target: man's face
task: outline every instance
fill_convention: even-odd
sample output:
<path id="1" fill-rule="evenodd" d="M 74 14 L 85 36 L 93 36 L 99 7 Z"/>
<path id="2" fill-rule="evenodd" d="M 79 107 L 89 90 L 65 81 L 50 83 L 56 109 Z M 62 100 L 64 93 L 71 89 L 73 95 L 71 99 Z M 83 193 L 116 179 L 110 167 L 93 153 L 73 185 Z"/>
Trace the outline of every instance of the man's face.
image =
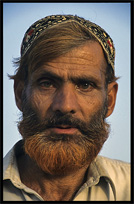
<path id="1" fill-rule="evenodd" d="M 77 48 L 76 48 L 65 54 L 45 64 L 34 71 L 29 77 L 29 81 L 24 93 L 23 99 L 23 119 L 20 123 L 19 128 L 22 135 L 25 140 L 25 151 L 28 153 L 30 157 L 34 159 L 42 170 L 47 173 L 59 175 L 69 173 L 91 163 L 91 162 L 97 155 L 106 139 L 107 139 L 108 133 L 104 119 L 107 112 L 107 94 L 105 86 L 105 71 L 106 63 L 101 46 L 96 42 L 89 42 L 82 46 Z"/>

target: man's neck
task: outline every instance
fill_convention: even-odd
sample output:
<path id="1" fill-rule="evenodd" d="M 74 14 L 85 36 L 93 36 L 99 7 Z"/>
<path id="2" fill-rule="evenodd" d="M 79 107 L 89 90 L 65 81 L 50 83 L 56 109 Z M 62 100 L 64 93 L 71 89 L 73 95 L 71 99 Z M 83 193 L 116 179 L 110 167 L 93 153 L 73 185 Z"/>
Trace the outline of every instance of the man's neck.
<path id="1" fill-rule="evenodd" d="M 85 182 L 87 169 L 89 165 L 86 166 L 78 170 L 77 171 L 65 176 L 50 176 L 46 175 L 42 170 L 35 165 L 35 163 L 28 158 L 23 156 L 18 159 L 18 164 L 21 180 L 24 184 L 35 191 L 46 201 L 68 201 L 73 199 L 76 193 L 82 185 Z M 27 168 L 24 167 L 24 163 L 26 164 Z"/>

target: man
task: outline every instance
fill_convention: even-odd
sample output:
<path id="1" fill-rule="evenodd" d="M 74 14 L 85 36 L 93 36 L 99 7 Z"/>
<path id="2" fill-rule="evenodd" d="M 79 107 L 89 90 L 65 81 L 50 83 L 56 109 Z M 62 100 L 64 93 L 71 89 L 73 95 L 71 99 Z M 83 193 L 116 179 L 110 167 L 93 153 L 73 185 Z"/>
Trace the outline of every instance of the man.
<path id="1" fill-rule="evenodd" d="M 56 15 L 46 17 L 34 23 L 27 31 L 23 39 L 21 50 L 21 56 L 19 60 L 15 62 L 18 68 L 15 75 L 10 77 L 14 82 L 14 86 L 16 105 L 22 113 L 21 121 L 18 124 L 18 128 L 23 139 L 14 146 L 4 159 L 4 200 L 13 201 L 120 201 L 118 200 L 126 201 L 130 200 L 130 167 L 127 163 L 98 156 L 101 149 L 109 134 L 109 125 L 104 120 L 113 113 L 118 87 L 114 71 L 114 67 L 115 51 L 112 39 L 101 27 L 91 22 L 77 16 L 67 15 Z"/>

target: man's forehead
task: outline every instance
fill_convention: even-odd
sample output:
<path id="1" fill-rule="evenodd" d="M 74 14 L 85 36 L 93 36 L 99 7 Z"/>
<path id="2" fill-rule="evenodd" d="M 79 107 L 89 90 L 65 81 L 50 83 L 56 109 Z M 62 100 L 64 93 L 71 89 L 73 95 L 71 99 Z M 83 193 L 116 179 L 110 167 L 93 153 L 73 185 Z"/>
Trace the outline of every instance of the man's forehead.
<path id="1" fill-rule="evenodd" d="M 45 77 L 45 74 L 49 74 L 50 73 L 51 75 L 64 76 L 79 76 L 83 75 L 81 76 L 93 75 L 97 77 L 99 74 L 104 73 L 102 69 L 89 69 L 91 68 L 84 66 L 86 67 L 82 66 L 84 67 L 79 66 L 75 66 L 71 68 L 72 67 L 68 68 L 67 69 L 67 64 L 63 67 L 58 66 L 54 66 L 46 64 L 43 66 L 42 66 L 38 69 L 33 72 L 32 75 L 44 75 Z"/>
<path id="2" fill-rule="evenodd" d="M 61 63 L 57 64 L 53 63 L 49 63 L 42 66 L 38 69 L 33 72 L 32 75 L 32 79 L 37 80 L 35 79 L 42 78 L 46 77 L 55 79 L 60 80 L 67 81 L 65 80 L 75 79 L 84 78 L 82 79 L 90 78 L 101 81 L 104 77 L 104 69 L 95 69 L 91 66 L 85 65 L 71 64 L 73 66 L 70 66 L 70 64 L 65 64 L 64 65 Z"/>
<path id="3" fill-rule="evenodd" d="M 61 62 L 68 63 L 73 62 L 77 64 L 87 64 L 91 65 L 89 64 L 94 63 L 100 61 L 98 60 L 102 61 L 104 60 L 104 56 L 102 48 L 98 42 L 94 41 L 87 41 L 86 43 L 78 47 L 76 47 L 71 50 L 65 54 L 59 57 L 52 60 L 51 62 L 56 62 L 63 63 Z"/>
<path id="4" fill-rule="evenodd" d="M 88 42 L 81 46 L 73 49 L 67 53 L 61 56 L 54 59 L 49 62 L 44 63 L 42 66 L 35 70 L 36 73 L 40 73 L 44 70 L 47 69 L 56 72 L 60 71 L 61 72 L 63 71 L 66 72 L 70 71 L 69 72 L 73 73 L 73 71 L 77 72 L 77 75 L 79 71 L 82 74 L 90 72 L 96 72 L 100 71 L 104 72 L 106 65 L 106 61 L 104 56 L 103 51 L 101 47 L 98 42 Z"/>

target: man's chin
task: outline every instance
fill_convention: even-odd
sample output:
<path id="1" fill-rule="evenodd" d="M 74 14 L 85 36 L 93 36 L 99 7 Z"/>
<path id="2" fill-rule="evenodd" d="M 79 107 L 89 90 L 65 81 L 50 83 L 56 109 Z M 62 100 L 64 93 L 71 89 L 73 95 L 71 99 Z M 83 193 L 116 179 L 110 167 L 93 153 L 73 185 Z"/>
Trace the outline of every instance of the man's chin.
<path id="1" fill-rule="evenodd" d="M 66 134 L 60 134 L 60 136 L 57 140 L 56 137 L 51 138 L 51 141 L 44 141 L 43 137 L 39 136 L 34 136 L 26 139 L 25 142 L 25 151 L 37 164 L 41 170 L 47 174 L 51 175 L 56 176 L 68 175 L 74 172 L 88 164 L 90 164 L 95 157 L 96 157 L 98 153 L 98 149 L 91 143 L 87 145 L 84 141 L 77 138 L 77 140 L 73 139 L 73 135 Z"/>
<path id="2" fill-rule="evenodd" d="M 59 133 L 59 129 L 58 132 L 56 131 L 57 132 L 53 131 L 49 132 L 49 134 L 47 134 L 47 131 L 44 131 L 42 134 L 42 140 L 44 137 L 44 142 L 54 143 L 55 146 L 56 144 L 56 142 L 60 142 L 61 146 L 62 144 L 64 145 L 68 145 L 70 144 L 65 142 L 69 142 L 75 142 L 73 143 L 78 142 L 79 144 L 79 138 L 83 137 L 82 136 L 82 134 L 80 132 L 76 131 L 74 135 L 73 133 L 75 132 L 71 131 L 70 132 L 66 131 L 60 131 L 60 135 Z"/>

